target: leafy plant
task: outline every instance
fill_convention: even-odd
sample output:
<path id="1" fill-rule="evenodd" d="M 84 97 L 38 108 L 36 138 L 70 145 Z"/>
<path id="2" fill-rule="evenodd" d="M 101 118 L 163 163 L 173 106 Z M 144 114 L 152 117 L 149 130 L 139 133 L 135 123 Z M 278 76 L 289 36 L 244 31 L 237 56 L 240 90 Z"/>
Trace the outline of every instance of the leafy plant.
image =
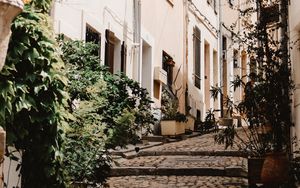
<path id="1" fill-rule="evenodd" d="M 155 119 L 152 113 L 151 103 L 153 103 L 146 89 L 140 87 L 139 83 L 133 80 L 128 78 L 125 74 L 121 73 L 113 75 L 108 72 L 104 72 L 104 77 L 103 77 L 107 84 L 107 89 L 102 92 L 102 96 L 107 99 L 106 103 L 103 107 L 99 109 L 103 116 L 103 120 L 107 125 L 107 129 L 113 129 L 114 131 L 110 133 L 115 134 L 115 138 L 122 136 L 129 138 L 123 142 L 114 142 L 108 143 L 107 147 L 124 146 L 128 143 L 134 143 L 137 139 L 136 135 L 136 131 L 142 131 L 143 128 L 146 134 L 151 131 L 150 126 L 155 123 Z M 118 123 L 118 117 L 121 117 L 128 112 L 134 114 L 134 120 L 132 125 L 130 126 L 123 124 Z M 121 126 L 127 126 L 127 131 L 122 133 L 119 129 L 125 129 Z"/>
<path id="2" fill-rule="evenodd" d="M 14 21 L 11 28 L 12 34 L 10 42 L 5 66 L 0 75 L 0 88 L 1 92 L 0 99 L 1 103 L 0 112 L 0 124 L 4 127 L 7 132 L 7 144 L 16 148 L 22 155 L 21 163 L 19 167 L 21 167 L 22 187 L 65 187 L 65 178 L 62 160 L 63 159 L 62 152 L 63 132 L 61 128 L 62 120 L 62 115 L 59 109 L 63 109 L 63 104 L 67 95 L 64 91 L 67 82 L 65 77 L 60 73 L 64 66 L 59 58 L 53 34 L 48 21 L 49 15 L 40 12 L 44 12 L 47 10 L 42 11 L 37 7 L 26 5 L 23 12 Z M 10 152 L 5 154 L 16 159 Z"/>
<path id="3" fill-rule="evenodd" d="M 99 56 L 94 53 L 97 49 L 98 45 L 81 41 L 73 41 L 64 39 L 64 36 L 59 36 L 58 39 L 62 53 L 62 59 L 67 63 L 66 68 L 66 73 L 70 81 L 67 89 L 71 96 L 69 102 L 71 111 L 74 118 L 70 121 L 70 125 L 66 133 L 66 138 L 65 163 L 72 181 L 85 181 L 95 183 L 103 183 L 108 175 L 110 164 L 110 158 L 107 154 L 106 149 L 118 146 L 124 147 L 129 143 L 136 143 L 138 139 L 137 132 L 142 128 L 149 129 L 154 120 L 151 110 L 151 101 L 146 89 L 140 87 L 140 84 L 130 79 L 122 73 L 114 75 L 108 72 L 106 67 L 100 67 Z"/>
<path id="4" fill-rule="evenodd" d="M 290 98 L 293 86 L 291 78 L 291 66 L 289 57 L 288 46 L 289 39 L 287 33 L 287 2 L 281 1 L 280 12 L 279 17 L 281 17 L 277 23 L 271 22 L 266 19 L 266 13 L 262 11 L 260 14 L 258 25 L 253 25 L 245 30 L 244 34 L 240 36 L 236 39 L 239 43 L 248 47 L 248 52 L 251 56 L 250 66 L 257 65 L 256 70 L 250 70 L 253 72 L 249 75 L 249 82 L 243 83 L 241 78 L 237 77 L 233 83 L 233 87 L 241 86 L 244 87 L 245 97 L 239 104 L 234 104 L 235 109 L 241 114 L 246 116 L 245 122 L 249 125 L 248 130 L 244 130 L 247 140 L 242 139 L 236 132 L 230 133 L 235 129 L 229 128 L 231 131 L 224 130 L 220 133 L 224 136 L 229 135 L 228 139 L 233 139 L 232 135 L 242 142 L 240 146 L 251 155 L 260 156 L 270 151 L 281 152 L 289 151 L 290 145 L 290 141 L 289 130 L 292 124 L 291 121 Z M 281 37 L 280 41 L 273 37 L 270 32 L 270 28 L 276 30 L 280 29 Z M 261 4 L 261 1 L 257 1 L 260 8 L 264 9 L 266 5 Z M 268 126 L 270 128 L 268 133 L 261 132 Z M 224 142 L 228 143 L 226 146 L 234 144 L 232 142 Z M 277 25 L 276 28 L 272 26 Z"/>
<path id="5" fill-rule="evenodd" d="M 172 91 L 168 91 L 165 87 L 162 91 L 161 107 L 162 115 L 162 120 L 175 120 L 179 122 L 187 122 L 187 119 L 185 114 L 178 112 L 178 100 L 175 95 L 174 95 L 170 93 Z"/>

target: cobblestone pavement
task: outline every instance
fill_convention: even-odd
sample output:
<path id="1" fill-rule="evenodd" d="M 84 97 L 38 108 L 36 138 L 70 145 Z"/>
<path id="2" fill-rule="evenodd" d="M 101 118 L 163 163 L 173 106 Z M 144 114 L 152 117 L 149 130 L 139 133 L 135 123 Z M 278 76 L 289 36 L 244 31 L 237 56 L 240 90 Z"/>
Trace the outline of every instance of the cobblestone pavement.
<path id="1" fill-rule="evenodd" d="M 247 187 L 247 180 L 242 178 L 223 177 L 201 176 L 126 176 L 124 177 L 112 177 L 108 179 L 107 184 L 112 188 L 242 188 Z"/>
<path id="2" fill-rule="evenodd" d="M 216 143 L 215 144 L 214 137 L 215 133 L 210 133 L 212 134 L 208 134 L 191 138 L 177 142 L 169 143 L 163 145 L 145 149 L 145 151 L 221 151 L 225 150 L 224 145 L 220 145 Z M 241 128 L 239 131 L 239 136 L 243 138 L 247 137 L 246 136 L 245 132 Z M 235 144 L 232 148 L 228 148 L 228 150 L 237 150 L 237 146 Z M 237 140 L 237 143 L 239 143 L 239 140 Z"/>
<path id="3" fill-rule="evenodd" d="M 245 158 L 239 157 L 234 157 L 212 156 L 146 156 L 144 157 L 137 157 L 133 159 L 129 159 L 129 160 L 123 158 L 116 161 L 116 166 L 125 167 L 184 167 L 182 168 L 191 167 L 241 167 L 245 169 L 246 169 L 247 165 L 247 161 Z"/>
<path id="4" fill-rule="evenodd" d="M 239 167 L 246 170 L 247 164 L 247 160 L 241 157 L 221 156 L 189 156 L 176 154 L 176 152 L 204 151 L 208 151 L 212 152 L 217 151 L 224 151 L 224 145 L 215 144 L 214 137 L 213 138 L 214 133 L 199 136 L 176 142 L 168 143 L 158 146 L 150 147 L 152 148 L 143 149 L 143 151 L 150 151 L 161 152 L 163 151 L 172 152 L 172 155 L 150 156 L 139 156 L 132 159 L 118 158 L 114 166 L 119 167 L 156 167 L 179 168 L 202 167 L 214 168 Z M 205 176 L 161 176 L 141 175 L 139 176 L 130 176 L 110 177 L 107 182 L 108 187 L 112 187 L 125 188 L 129 187 L 144 188 L 171 188 L 175 187 L 184 188 L 196 187 L 201 188 L 232 188 L 247 187 L 247 179 L 243 178 L 235 177 Z M 228 149 L 237 151 L 237 147 L 235 146 Z M 245 137 L 245 134 L 241 135 Z"/>

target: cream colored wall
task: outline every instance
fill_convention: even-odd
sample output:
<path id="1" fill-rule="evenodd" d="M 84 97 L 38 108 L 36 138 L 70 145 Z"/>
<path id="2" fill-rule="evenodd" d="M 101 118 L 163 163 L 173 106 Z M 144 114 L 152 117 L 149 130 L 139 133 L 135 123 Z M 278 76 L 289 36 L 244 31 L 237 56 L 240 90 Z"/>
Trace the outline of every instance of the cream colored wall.
<path id="1" fill-rule="evenodd" d="M 86 24 L 88 24 L 98 31 L 101 35 L 101 63 L 104 64 L 105 44 L 105 30 L 108 29 L 115 33 L 116 38 L 120 41 L 125 41 L 127 44 L 127 67 L 126 72 L 129 77 L 132 77 L 133 73 L 132 63 L 133 64 L 132 52 L 133 30 L 133 1 L 129 0 L 100 0 L 89 0 L 88 2 L 85 0 L 66 0 L 62 1 L 55 1 L 52 12 L 52 16 L 54 20 L 54 28 L 56 33 L 63 33 L 70 38 L 74 39 L 85 40 Z"/>
<path id="2" fill-rule="evenodd" d="M 224 23 L 224 27 L 222 29 L 222 35 L 226 36 L 227 40 L 226 60 L 227 64 L 227 87 L 229 96 L 234 102 L 238 102 L 242 99 L 243 95 L 243 88 L 238 88 L 234 91 L 230 84 L 233 80 L 236 75 L 243 76 L 242 63 L 241 59 L 243 51 L 247 51 L 247 46 L 232 40 L 232 31 L 242 37 L 242 32 L 246 31 L 243 24 L 243 20 L 246 20 L 246 17 L 240 15 L 238 9 L 244 10 L 248 8 L 255 8 L 255 4 L 250 3 L 246 0 L 237 0 L 233 2 L 232 8 L 227 2 L 223 2 L 222 7 L 222 22 Z M 238 50 L 237 63 L 237 67 L 234 67 L 233 58 L 234 50 Z M 256 19 L 256 15 L 254 12 L 247 20 L 250 22 L 254 23 Z M 249 58 L 247 55 L 247 64 L 245 72 L 248 74 L 249 72 L 249 68 L 248 64 Z"/>
<path id="3" fill-rule="evenodd" d="M 293 129 L 293 135 L 291 136 L 297 136 L 297 140 L 299 140 L 300 136 L 300 73 L 299 75 L 300 70 L 300 66 L 299 62 L 300 58 L 300 52 L 299 48 L 300 44 L 299 42 L 295 42 L 300 39 L 300 19 L 299 15 L 300 9 L 300 1 L 298 0 L 292 0 L 290 1 L 289 14 L 290 38 L 292 45 L 291 47 L 293 47 L 291 52 L 292 74 L 295 86 L 294 94 L 293 97 L 294 97 L 292 109 L 293 116 L 293 120 L 295 125 Z"/>
<path id="4" fill-rule="evenodd" d="M 181 67 L 179 76 L 176 83 L 175 88 L 182 88 L 178 91 L 180 103 L 180 111 L 184 111 L 184 95 L 183 80 L 183 69 L 184 55 L 183 32 L 184 28 L 183 21 L 183 0 L 174 0 L 173 5 L 167 0 L 141 0 L 141 42 L 133 45 L 133 0 L 90 0 L 87 4 L 86 0 L 67 0 L 65 1 L 55 1 L 52 13 L 54 20 L 54 28 L 57 33 L 63 33 L 70 38 L 75 39 L 84 40 L 85 36 L 85 29 L 86 22 L 101 34 L 101 63 L 104 64 L 105 46 L 105 30 L 109 29 L 114 32 L 119 41 L 127 41 L 127 68 L 126 73 L 131 78 L 140 79 L 141 84 L 147 88 L 154 101 L 156 107 L 160 107 L 160 99 L 153 98 L 153 75 L 155 66 L 162 66 L 162 50 L 166 51 L 170 55 L 171 55 L 176 63 L 174 73 Z M 140 61 L 142 61 L 139 68 L 135 62 L 136 60 L 134 53 L 134 48 L 138 48 L 140 45 L 149 47 L 152 53 L 143 56 L 142 46 L 141 48 Z M 148 63 L 146 67 L 148 71 L 143 67 L 143 63 Z M 140 77 L 136 75 L 141 75 Z"/>
<path id="5" fill-rule="evenodd" d="M 187 32 L 188 44 L 187 72 L 188 92 L 188 96 L 190 101 L 190 105 L 192 108 L 190 112 L 194 116 L 196 116 L 197 109 L 201 111 L 201 115 L 202 121 L 205 116 L 206 110 L 210 108 L 214 108 L 214 104 L 213 99 L 209 98 L 209 102 L 205 102 L 205 88 L 205 81 L 204 77 L 205 73 L 205 43 L 209 44 L 209 64 L 210 86 L 212 86 L 214 82 L 219 82 L 219 76 L 214 77 L 214 62 L 213 53 L 215 50 L 218 54 L 219 49 L 219 45 L 217 33 L 213 28 L 214 26 L 218 31 L 218 14 L 216 14 L 212 6 L 207 3 L 207 1 L 194 1 L 188 5 L 188 21 L 189 19 Z M 194 52 L 193 31 L 195 26 L 197 26 L 201 32 L 201 44 L 200 61 L 201 86 L 200 90 L 194 86 L 194 72 L 195 74 L 194 65 Z M 212 27 L 207 24 L 209 21 L 213 27 Z M 202 12 L 203 16 L 200 15 L 198 11 Z M 219 70 L 219 63 L 217 68 Z M 214 80 L 216 77 L 218 80 Z M 219 57 L 219 54 L 216 56 Z M 216 72 L 219 73 L 219 71 Z"/>
<path id="6" fill-rule="evenodd" d="M 153 60 L 152 73 L 155 66 L 162 66 L 162 51 L 164 51 L 170 55 L 173 59 L 175 63 L 174 74 L 174 78 L 176 73 L 181 65 L 180 73 L 177 80 L 175 84 L 175 88 L 182 88 L 177 92 L 179 93 L 180 107 L 180 111 L 184 112 L 184 90 L 182 85 L 183 83 L 183 63 L 184 58 L 183 54 L 184 48 L 183 32 L 184 28 L 183 21 L 183 9 L 184 9 L 182 0 L 174 0 L 173 5 L 167 0 L 142 0 L 141 3 L 142 11 L 141 15 L 142 29 L 143 33 L 147 34 L 153 38 L 154 43 L 152 47 L 153 56 Z M 156 107 L 160 107 L 160 99 L 154 99 Z"/>

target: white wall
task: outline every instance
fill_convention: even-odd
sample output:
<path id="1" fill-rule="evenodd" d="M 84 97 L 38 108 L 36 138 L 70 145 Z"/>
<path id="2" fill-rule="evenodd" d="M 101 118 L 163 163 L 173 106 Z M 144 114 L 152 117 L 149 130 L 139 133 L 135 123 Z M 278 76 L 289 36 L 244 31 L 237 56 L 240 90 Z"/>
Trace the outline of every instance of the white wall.
<path id="1" fill-rule="evenodd" d="M 184 9 L 182 0 L 174 0 L 173 5 L 167 0 L 142 0 L 141 3 L 142 38 L 151 46 L 153 55 L 152 58 L 152 64 L 151 71 L 153 76 L 153 69 L 157 66 L 162 67 L 162 52 L 163 50 L 171 56 L 176 64 L 175 65 L 174 72 L 175 74 L 181 65 L 180 73 L 176 83 L 175 84 L 175 88 L 181 88 L 179 91 L 180 111 L 184 111 L 184 95 L 181 94 L 184 93 L 183 79 L 184 45 L 183 31 L 184 31 L 183 19 L 184 19 L 183 13 L 183 9 Z M 155 106 L 159 108 L 160 106 L 160 96 L 158 100 L 154 98 Z M 149 80 L 152 82 L 154 80 Z M 160 89 L 161 92 L 161 86 Z"/>
<path id="2" fill-rule="evenodd" d="M 187 33 L 188 43 L 187 73 L 188 81 L 188 92 L 190 103 L 192 108 L 191 112 L 193 116 L 196 116 L 196 111 L 197 109 L 201 111 L 202 121 L 205 116 L 206 110 L 210 108 L 214 108 L 214 103 L 212 97 L 210 100 L 210 104 L 205 103 L 205 78 L 204 80 L 205 72 L 205 43 L 209 44 L 209 59 L 209 64 L 210 86 L 214 85 L 214 82 L 219 82 L 219 77 L 220 76 L 214 76 L 214 64 L 213 51 L 217 52 L 217 57 L 219 57 L 218 50 L 219 52 L 219 46 L 217 32 L 213 28 L 218 29 L 218 13 L 215 13 L 213 7 L 208 4 L 207 1 L 197 1 L 193 0 L 189 5 L 188 20 L 189 20 Z M 194 86 L 194 72 L 195 74 L 194 65 L 194 53 L 193 30 L 196 25 L 201 32 L 201 50 L 200 54 L 201 72 L 201 88 L 199 89 Z M 203 15 L 200 15 L 198 11 L 201 11 Z M 219 62 L 218 58 L 216 62 Z M 207 24 L 208 22 L 212 25 Z M 213 80 L 217 78 L 218 80 Z"/>
<path id="3" fill-rule="evenodd" d="M 98 31 L 101 35 L 101 63 L 104 64 L 105 52 L 105 30 L 108 29 L 113 32 L 114 32 L 116 37 L 120 44 L 115 46 L 115 51 L 120 49 L 121 42 L 124 41 L 127 45 L 127 67 L 126 72 L 129 77 L 132 77 L 133 73 L 133 67 L 132 69 L 133 60 L 132 56 L 133 26 L 133 1 L 129 0 L 100 0 L 88 0 L 90 1 L 82 0 L 66 0 L 62 1 L 55 1 L 52 12 L 52 16 L 54 20 L 54 28 L 56 33 L 64 33 L 68 38 L 74 39 L 85 40 L 86 24 L 88 24 Z M 120 62 L 120 55 L 118 58 L 113 61 Z"/>
<path id="4" fill-rule="evenodd" d="M 295 126 L 293 130 L 293 135 L 291 136 L 297 136 L 297 140 L 299 140 L 300 136 L 300 73 L 299 75 L 300 70 L 300 66 L 299 62 L 300 58 L 300 52 L 299 48 L 300 44 L 299 42 L 295 42 L 300 39 L 300 19 L 299 15 L 300 9 L 300 1 L 298 0 L 292 0 L 290 1 L 289 14 L 290 34 L 290 38 L 292 45 L 291 47 L 293 47 L 291 53 L 292 71 L 292 75 L 294 80 L 295 88 L 293 97 L 294 97 L 292 109 L 293 117 L 293 119 Z"/>

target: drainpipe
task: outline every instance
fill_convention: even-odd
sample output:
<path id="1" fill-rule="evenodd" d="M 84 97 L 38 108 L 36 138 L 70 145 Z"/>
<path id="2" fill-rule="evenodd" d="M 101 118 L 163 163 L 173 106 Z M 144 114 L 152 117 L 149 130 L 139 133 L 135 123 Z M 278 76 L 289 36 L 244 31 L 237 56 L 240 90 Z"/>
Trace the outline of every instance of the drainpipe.
<path id="1" fill-rule="evenodd" d="M 183 49 L 185 56 L 183 56 L 183 67 L 184 83 L 183 87 L 185 92 L 188 88 L 188 24 L 189 20 L 188 15 L 188 2 L 189 4 L 188 0 L 184 0 L 184 5 L 183 3 L 184 9 L 183 7 L 184 13 L 184 33 L 185 33 L 184 37 L 183 44 L 185 44 Z M 188 111 L 187 112 L 187 108 L 189 92 L 190 91 L 186 92 L 185 93 L 185 109 L 186 115 L 193 114 Z"/>
<path id="2" fill-rule="evenodd" d="M 223 44 L 222 38 L 223 40 L 222 35 L 222 23 L 223 25 L 222 19 L 222 15 L 221 0 L 219 0 L 219 34 L 218 32 L 219 38 L 219 52 L 220 56 L 218 57 L 220 57 L 219 61 L 220 80 L 221 93 L 220 98 L 220 105 L 221 113 L 221 117 L 223 117 L 223 55 L 222 42 Z"/>
<path id="3" fill-rule="evenodd" d="M 136 81 L 138 81 L 141 85 L 141 49 L 142 47 L 140 43 L 141 43 L 141 1 L 139 0 L 135 0 L 133 1 L 134 11 L 134 18 L 133 25 L 134 29 L 133 34 L 133 44 L 134 58 L 133 69 Z"/>

